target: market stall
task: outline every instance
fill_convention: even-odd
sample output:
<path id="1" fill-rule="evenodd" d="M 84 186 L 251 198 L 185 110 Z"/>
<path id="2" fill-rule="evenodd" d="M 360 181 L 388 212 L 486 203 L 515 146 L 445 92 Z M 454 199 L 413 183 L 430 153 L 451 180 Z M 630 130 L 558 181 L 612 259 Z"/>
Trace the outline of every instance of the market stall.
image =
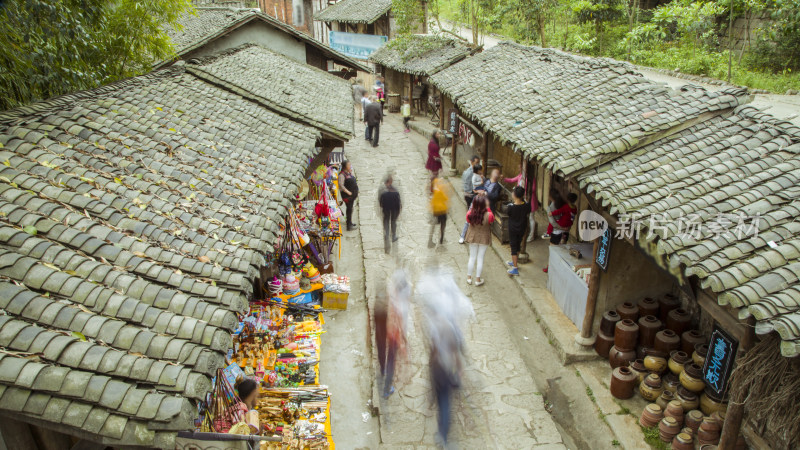
<path id="1" fill-rule="evenodd" d="M 586 301 L 588 294 L 588 277 L 591 266 L 592 247 L 591 243 L 550 246 L 548 269 L 547 288 L 553 295 L 556 302 L 567 317 L 577 326 L 581 325 L 584 318 Z"/>

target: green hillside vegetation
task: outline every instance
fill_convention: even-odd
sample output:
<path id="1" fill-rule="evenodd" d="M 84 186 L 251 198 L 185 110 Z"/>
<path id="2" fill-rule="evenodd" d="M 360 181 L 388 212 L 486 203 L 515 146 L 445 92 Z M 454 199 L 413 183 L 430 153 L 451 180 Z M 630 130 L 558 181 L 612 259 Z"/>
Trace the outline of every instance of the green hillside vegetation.
<path id="1" fill-rule="evenodd" d="M 472 28 L 482 33 L 496 33 L 521 43 L 562 49 L 592 56 L 601 56 L 630 61 L 640 65 L 727 80 L 730 58 L 732 83 L 779 93 L 800 88 L 800 0 L 732 0 L 733 18 L 752 30 L 751 37 L 735 41 L 733 52 L 729 55 L 730 42 L 728 32 L 731 21 L 731 0 L 713 1 L 672 0 L 668 2 L 633 0 L 434 0 L 429 2 L 430 16 Z M 411 3 L 417 0 L 395 0 L 396 4 Z"/>

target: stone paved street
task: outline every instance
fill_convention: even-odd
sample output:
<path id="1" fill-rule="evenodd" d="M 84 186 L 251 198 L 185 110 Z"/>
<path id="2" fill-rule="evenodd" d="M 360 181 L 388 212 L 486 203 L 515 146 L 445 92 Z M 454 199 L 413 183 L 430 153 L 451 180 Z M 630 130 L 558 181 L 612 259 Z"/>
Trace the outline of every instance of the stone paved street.
<path id="1" fill-rule="evenodd" d="M 370 306 L 374 303 L 375 292 L 399 262 L 409 269 L 414 280 L 429 264 L 440 264 L 451 269 L 473 303 L 477 319 L 466 328 L 468 366 L 465 371 L 465 386 L 455 400 L 451 438 L 459 448 L 565 448 L 560 434 L 545 406 L 543 399 L 515 346 L 508 344 L 513 338 L 494 302 L 505 293 L 518 296 L 518 289 L 503 271 L 500 259 L 493 252 L 487 252 L 484 270 L 486 284 L 480 287 L 466 286 L 467 247 L 458 244 L 458 234 L 465 209 L 457 195 L 453 200 L 444 245 L 428 249 L 427 174 L 421 149 L 425 148 L 426 140 L 415 133 L 404 134 L 398 120 L 390 117 L 381 129 L 381 144 L 376 150 L 368 146 L 361 136 L 346 146 L 346 155 L 352 162 L 359 180 L 360 192 L 358 220 L 364 255 L 366 292 Z M 410 333 L 408 362 L 399 368 L 396 394 L 379 403 L 381 444 L 388 448 L 432 448 L 437 427 L 428 378 L 427 353 L 418 304 L 412 304 L 412 325 Z M 404 203 L 398 227 L 399 240 L 393 256 L 384 254 L 382 227 L 376 196 L 380 182 L 387 169 L 392 169 Z M 377 383 L 373 383 L 373 399 L 377 398 Z"/>

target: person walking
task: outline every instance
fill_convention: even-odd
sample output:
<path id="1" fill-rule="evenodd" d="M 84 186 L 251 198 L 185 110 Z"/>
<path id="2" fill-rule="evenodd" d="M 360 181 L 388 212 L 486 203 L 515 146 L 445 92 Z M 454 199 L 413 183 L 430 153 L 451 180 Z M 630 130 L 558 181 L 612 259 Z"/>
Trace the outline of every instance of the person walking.
<path id="1" fill-rule="evenodd" d="M 372 147 L 378 147 L 380 126 L 382 124 L 384 116 L 380 104 L 377 103 L 375 97 L 371 95 L 370 100 L 370 104 L 366 105 L 364 118 L 368 128 L 367 131 L 367 140 L 371 140 Z"/>
<path id="2" fill-rule="evenodd" d="M 407 326 L 409 310 L 409 301 L 411 293 L 411 286 L 408 275 L 403 269 L 398 269 L 392 274 L 387 291 L 388 305 L 386 327 L 386 352 L 385 375 L 383 386 L 383 397 L 387 398 L 395 392 L 393 381 L 397 360 L 406 354 L 407 338 Z"/>
<path id="3" fill-rule="evenodd" d="M 408 97 L 404 97 L 403 104 L 401 108 L 401 112 L 403 119 L 403 123 L 405 128 L 404 132 L 409 133 L 410 131 L 409 122 L 411 118 L 411 106 Z"/>
<path id="4" fill-rule="evenodd" d="M 469 160 L 469 165 L 462 173 L 463 197 L 468 208 L 470 207 L 472 199 L 474 195 L 474 186 L 472 180 L 474 173 L 474 167 L 479 161 L 479 157 L 475 155 Z M 469 224 L 465 222 L 460 236 L 459 243 L 463 244 L 468 225 Z"/>
<path id="5" fill-rule="evenodd" d="M 392 174 L 388 174 L 384 181 L 384 186 L 379 195 L 379 205 L 381 209 L 383 217 L 384 241 L 385 253 L 390 253 L 392 244 L 398 240 L 396 232 L 397 226 L 396 222 L 402 208 L 400 194 L 394 186 Z"/>
<path id="6" fill-rule="evenodd" d="M 524 188 L 520 186 L 515 186 L 512 192 L 512 203 L 507 206 L 509 240 L 512 258 L 507 264 L 511 268 L 506 272 L 511 276 L 519 276 L 518 263 L 518 256 L 525 230 L 528 225 L 528 219 L 531 209 L 530 202 L 524 202 L 525 192 Z"/>
<path id="7" fill-rule="evenodd" d="M 441 134 L 440 130 L 434 131 L 431 139 L 428 145 L 428 157 L 425 168 L 430 171 L 432 177 L 437 177 L 442 167 L 439 141 Z"/>
<path id="8" fill-rule="evenodd" d="M 448 449 L 448 438 L 450 426 L 451 400 L 453 392 L 461 387 L 461 381 L 463 370 L 463 336 L 454 321 L 450 318 L 437 315 L 432 320 L 429 362 L 432 390 L 438 409 L 437 421 L 438 431 L 436 438 L 437 443 Z"/>
<path id="9" fill-rule="evenodd" d="M 428 247 L 431 248 L 436 245 L 433 238 L 437 223 L 440 228 L 440 244 L 443 244 L 443 240 L 447 219 L 447 215 L 449 207 L 449 196 L 447 190 L 447 186 L 442 178 L 435 177 L 431 179 L 431 200 L 430 202 L 432 214 L 432 221 L 430 230 Z"/>
<path id="10" fill-rule="evenodd" d="M 479 193 L 474 198 L 471 206 L 467 213 L 467 221 L 469 225 L 466 235 L 465 240 L 469 245 L 469 257 L 467 269 L 467 284 L 472 284 L 472 275 L 474 269 L 475 277 L 475 286 L 483 285 L 484 281 L 481 276 L 485 254 L 488 247 L 491 243 L 491 224 L 494 220 L 494 216 L 490 207 L 490 203 L 488 197 L 483 193 Z"/>
<path id="11" fill-rule="evenodd" d="M 354 203 L 358 196 L 358 187 L 357 180 L 353 172 L 351 161 L 344 161 L 342 165 L 342 169 L 339 174 L 338 180 L 340 195 L 346 206 L 346 228 L 348 232 L 356 228 L 356 226 L 352 221 L 352 216 L 354 208 Z"/>
<path id="12" fill-rule="evenodd" d="M 353 83 L 352 87 L 353 91 L 353 96 L 354 102 L 357 107 L 361 106 L 362 99 L 366 93 L 366 89 L 363 86 L 361 79 L 356 79 Z M 360 116 L 360 120 L 363 121 L 363 106 L 359 109 Z"/>
<path id="13" fill-rule="evenodd" d="M 366 111 L 366 107 L 371 103 L 368 95 L 365 90 L 361 99 L 361 119 L 365 126 L 365 140 L 370 141 L 371 139 L 370 131 L 365 118 Z"/>

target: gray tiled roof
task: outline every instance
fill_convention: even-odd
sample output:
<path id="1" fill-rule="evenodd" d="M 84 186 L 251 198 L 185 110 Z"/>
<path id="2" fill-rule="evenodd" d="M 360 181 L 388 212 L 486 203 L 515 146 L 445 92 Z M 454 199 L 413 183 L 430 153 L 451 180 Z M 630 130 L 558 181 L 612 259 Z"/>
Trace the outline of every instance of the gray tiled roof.
<path id="1" fill-rule="evenodd" d="M 359 23 L 371 24 L 389 11 L 392 5 L 392 0 L 342 0 L 327 7 L 315 15 L 314 19 L 319 21 L 328 22 Z"/>
<path id="2" fill-rule="evenodd" d="M 308 124 L 346 140 L 353 136 L 352 86 L 344 80 L 305 64 L 299 64 L 293 59 L 256 45 L 246 45 L 215 56 L 190 61 L 186 69 L 200 78 L 212 83 L 221 85 L 293 119 Z M 312 94 L 313 92 L 324 93 L 322 98 Z M 247 70 L 252 67 L 259 70 Z"/>
<path id="3" fill-rule="evenodd" d="M 395 47 L 397 40 L 385 45 L 371 54 L 369 60 L 401 72 L 417 75 L 431 75 L 459 61 L 469 55 L 473 51 L 466 43 L 452 39 L 429 35 L 413 35 L 403 44 L 402 48 Z"/>
<path id="4" fill-rule="evenodd" d="M 300 41 L 315 47 L 328 57 L 337 63 L 351 68 L 367 72 L 372 72 L 367 66 L 337 51 L 308 35 L 299 31 L 295 28 L 257 10 L 220 7 L 197 7 L 192 11 L 186 12 L 178 19 L 179 29 L 165 25 L 164 30 L 170 38 L 178 55 L 184 55 L 213 41 L 226 35 L 235 29 L 254 20 L 260 20 L 292 36 Z M 156 66 L 163 66 L 168 61 L 161 61 Z"/>
<path id="5" fill-rule="evenodd" d="M 637 74 L 629 64 L 606 59 L 576 57 L 553 49 L 544 49 L 505 42 L 440 71 L 431 77 L 432 82 L 455 101 L 462 113 L 493 133 L 502 141 L 561 175 L 571 175 L 614 158 L 630 149 L 659 137 L 659 133 L 674 129 L 707 113 L 728 110 L 738 106 L 747 93 L 744 89 L 730 89 L 719 92 L 709 92 L 701 88 L 686 87 L 681 93 L 650 81 Z"/>
<path id="6" fill-rule="evenodd" d="M 651 236 L 641 232 L 640 238 L 657 244 L 656 251 L 668 259 L 672 268 L 685 267 L 685 274 L 699 277 L 702 287 L 718 292 L 718 301 L 738 309 L 740 317 L 755 316 L 757 333 L 778 332 L 782 339 L 782 353 L 787 356 L 800 355 L 800 223 L 797 219 L 800 215 L 800 127 L 779 121 L 748 105 L 737 109 L 734 115 L 693 126 L 672 139 L 659 141 L 631 153 L 581 177 L 580 184 L 614 214 L 638 214 L 641 225 L 657 224 Z M 740 226 L 739 218 L 760 215 L 759 220 L 745 219 Z M 683 229 L 679 228 L 680 217 L 684 218 Z"/>
<path id="7" fill-rule="evenodd" d="M 25 420 L 108 444 L 174 448 L 175 431 L 192 429 L 196 402 L 212 387 L 210 379 L 223 362 L 239 314 L 245 311 L 266 252 L 272 252 L 282 219 L 312 156 L 319 131 L 288 119 L 246 98 L 201 80 L 178 66 L 104 87 L 0 113 L 0 261 L 0 410 Z"/>

